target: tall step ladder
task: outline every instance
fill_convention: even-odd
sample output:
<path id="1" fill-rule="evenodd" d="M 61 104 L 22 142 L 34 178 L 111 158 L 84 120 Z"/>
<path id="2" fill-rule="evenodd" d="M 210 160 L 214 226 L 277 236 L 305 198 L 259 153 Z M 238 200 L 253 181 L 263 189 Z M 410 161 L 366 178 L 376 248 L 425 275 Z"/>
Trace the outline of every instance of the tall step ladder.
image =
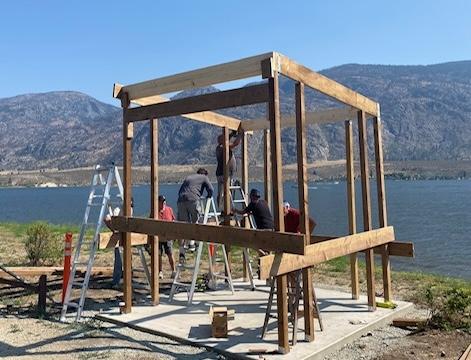
<path id="1" fill-rule="evenodd" d="M 113 215 L 113 209 L 117 207 L 121 208 L 123 201 L 123 187 L 120 175 L 118 169 L 115 165 L 107 166 L 103 166 L 97 165 L 92 176 L 91 186 L 83 219 L 81 226 L 79 238 L 76 243 L 71 272 L 67 286 L 61 313 L 60 321 L 65 322 L 67 311 L 69 307 L 76 309 L 76 316 L 75 320 L 79 321 L 82 315 L 84 304 L 99 240 L 100 232 L 104 224 L 103 220 L 106 214 Z M 89 244 L 89 251 L 88 260 L 84 261 L 80 259 L 83 244 Z M 80 266 L 86 266 L 85 276 L 82 282 L 77 275 L 77 268 Z M 80 289 L 79 303 L 71 301 L 72 293 L 73 289 Z M 94 229 L 93 237 L 87 241 L 87 233 L 90 229 Z M 144 255 L 143 248 L 138 249 L 141 256 L 141 262 Z M 142 267 L 146 268 L 145 262 Z"/>
<path id="2" fill-rule="evenodd" d="M 175 294 L 180 288 L 184 288 L 187 292 L 188 300 L 188 305 L 192 304 L 193 297 L 200 268 L 202 253 L 205 244 L 207 245 L 208 253 L 209 273 L 210 281 L 215 285 L 218 279 L 223 279 L 227 282 L 232 293 L 234 293 L 232 278 L 225 246 L 222 244 L 208 243 L 200 241 L 196 243 L 197 247 L 197 251 L 194 263 L 189 265 L 184 262 L 178 262 L 176 269 L 176 273 L 172 285 L 169 297 L 171 303 Z M 219 214 L 216 209 L 214 197 L 205 199 L 201 199 L 200 208 L 204 211 L 199 215 L 198 223 L 205 224 L 212 222 L 219 226 Z M 182 282 L 181 278 L 185 270 L 192 271 L 192 279 L 190 284 Z M 218 273 L 213 270 L 216 263 L 224 263 L 225 273 Z M 218 248 L 222 253 L 222 259 L 218 257 Z M 187 242 L 190 240 L 184 240 Z"/>
<path id="3" fill-rule="evenodd" d="M 248 206 L 248 200 L 247 196 L 238 181 L 236 181 L 229 187 L 231 198 L 231 206 L 236 209 L 241 210 Z M 256 289 L 254 282 L 254 278 L 252 264 L 248 248 L 243 248 L 243 258 L 247 266 L 247 270 L 252 292 Z M 252 215 L 248 215 L 245 221 L 249 221 L 249 228 L 256 229 L 255 221 Z M 235 219 L 237 226 L 241 227 L 241 218 L 236 216 Z"/>

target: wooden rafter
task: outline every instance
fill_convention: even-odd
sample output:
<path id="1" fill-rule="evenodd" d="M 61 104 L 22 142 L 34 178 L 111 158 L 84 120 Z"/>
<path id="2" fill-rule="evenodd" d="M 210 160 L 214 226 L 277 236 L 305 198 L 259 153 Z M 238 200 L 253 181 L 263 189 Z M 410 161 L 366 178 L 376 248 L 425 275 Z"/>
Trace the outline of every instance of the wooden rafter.
<path id="1" fill-rule="evenodd" d="M 265 102 L 268 100 L 268 88 L 267 84 L 261 84 L 241 88 L 200 95 L 173 100 L 156 104 L 127 109 L 126 114 L 127 122 L 140 121 L 152 118 L 157 118 L 168 117 L 205 111 L 249 105 Z"/>
<path id="2" fill-rule="evenodd" d="M 271 251 L 282 251 L 287 253 L 300 254 L 304 254 L 304 236 L 300 234 L 284 233 L 249 229 L 237 227 L 196 224 L 175 221 L 171 222 L 145 218 L 116 216 L 118 217 L 112 217 L 112 228 L 116 231 L 125 232 L 142 233 L 152 235 L 160 235 L 167 238 L 176 239 L 193 239 L 199 241 L 204 241 L 251 248 L 256 249 L 265 249 Z"/>
<path id="3" fill-rule="evenodd" d="M 273 52 L 263 54 L 234 61 L 185 72 L 174 75 L 164 77 L 124 86 L 124 90 L 129 94 L 129 99 L 133 100 L 189 89 L 202 87 L 251 77 L 261 75 L 261 62 L 266 59 L 273 57 Z"/>
<path id="4" fill-rule="evenodd" d="M 324 124 L 353 119 L 356 117 L 357 111 L 354 107 L 344 107 L 342 108 L 336 108 L 307 112 L 305 114 L 306 120 L 306 124 Z M 246 120 L 241 122 L 241 128 L 245 131 L 249 131 L 267 129 L 270 127 L 269 121 L 265 119 L 257 119 L 253 120 Z M 296 119 L 295 115 L 281 115 L 281 127 L 296 126 Z"/>
<path id="5" fill-rule="evenodd" d="M 185 114 L 181 115 L 182 117 L 216 126 L 221 127 L 227 126 L 230 130 L 238 130 L 241 123 L 242 122 L 238 119 L 210 111 L 205 111 L 189 114 Z M 170 101 L 170 99 L 159 95 L 156 95 L 151 97 L 132 100 L 132 103 L 139 105 L 144 106 Z M 113 89 L 113 97 L 118 98 L 123 87 L 121 84 L 115 83 Z"/>
<path id="6" fill-rule="evenodd" d="M 328 240 L 306 246 L 304 256 L 285 254 L 268 255 L 260 258 L 260 277 L 264 279 L 270 276 L 276 276 L 311 266 L 342 256 L 372 248 L 386 243 L 393 242 L 395 239 L 393 227 L 386 227 Z"/>

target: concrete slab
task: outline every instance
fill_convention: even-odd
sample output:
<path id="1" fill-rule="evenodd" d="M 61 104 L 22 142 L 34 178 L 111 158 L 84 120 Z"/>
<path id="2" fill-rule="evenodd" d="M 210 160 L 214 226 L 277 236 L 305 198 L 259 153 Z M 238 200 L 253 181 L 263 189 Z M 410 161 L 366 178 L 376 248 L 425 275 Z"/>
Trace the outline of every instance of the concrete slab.
<path id="1" fill-rule="evenodd" d="M 315 323 L 316 329 L 315 340 L 310 343 L 305 341 L 303 332 L 304 324 L 303 317 L 299 321 L 298 342 L 287 355 L 276 354 L 278 348 L 277 341 L 277 318 L 270 319 L 267 335 L 264 340 L 260 338 L 269 292 L 265 282 L 257 281 L 257 291 L 250 291 L 247 285 L 240 282 L 235 282 L 235 294 L 225 290 L 202 293 L 195 293 L 193 306 L 186 306 L 186 293 L 178 293 L 172 303 L 168 303 L 168 296 L 162 295 L 160 305 L 155 307 L 149 305 L 133 306 L 131 314 L 120 314 L 118 309 L 97 315 L 100 320 L 116 323 L 139 330 L 169 337 L 178 341 L 208 348 L 234 358 L 259 359 L 258 354 L 248 355 L 249 349 L 265 349 L 269 353 L 263 356 L 268 359 L 321 359 L 327 354 L 336 350 L 345 344 L 373 329 L 392 321 L 392 318 L 412 308 L 412 303 L 396 301 L 398 306 L 395 310 L 378 308 L 376 312 L 368 312 L 367 297 L 363 296 L 358 300 L 352 300 L 350 294 L 328 289 L 315 288 L 322 316 L 324 331 L 320 331 L 317 319 Z M 211 321 L 208 314 L 210 305 L 215 306 L 225 306 L 235 310 L 235 319 L 229 322 L 229 334 L 228 339 L 211 338 Z M 276 301 L 275 299 L 272 314 L 276 316 Z M 290 340 L 292 335 L 292 328 L 290 327 Z"/>

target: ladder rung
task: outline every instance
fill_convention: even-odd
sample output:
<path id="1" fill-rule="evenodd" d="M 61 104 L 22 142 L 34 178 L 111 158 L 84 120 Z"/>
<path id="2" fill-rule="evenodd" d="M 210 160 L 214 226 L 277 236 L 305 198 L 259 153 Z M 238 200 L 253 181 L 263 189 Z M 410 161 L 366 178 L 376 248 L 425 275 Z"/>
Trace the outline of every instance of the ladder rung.
<path id="1" fill-rule="evenodd" d="M 78 308 L 79 306 L 80 305 L 74 302 L 69 302 L 64 305 L 67 305 L 69 307 Z"/>
<path id="2" fill-rule="evenodd" d="M 73 287 L 74 286 L 78 286 L 81 287 L 85 284 L 84 283 L 83 281 L 76 281 L 72 282 Z"/>
<path id="3" fill-rule="evenodd" d="M 234 190 L 241 189 L 241 186 L 229 186 L 229 189 Z"/>
<path id="4" fill-rule="evenodd" d="M 88 206 L 91 207 L 96 207 L 100 206 L 99 207 L 103 206 L 103 203 L 88 203 Z"/>
<path id="5" fill-rule="evenodd" d="M 213 273 L 213 276 L 217 278 L 229 280 L 229 277 L 225 275 L 216 273 Z"/>
<path id="6" fill-rule="evenodd" d="M 183 287 L 191 287 L 191 284 L 178 282 L 174 282 L 173 285 L 175 285 Z"/>
<path id="7" fill-rule="evenodd" d="M 194 270 L 195 268 L 195 266 L 190 265 L 186 265 L 178 264 L 177 267 L 181 269 L 190 270 Z"/>
<path id="8" fill-rule="evenodd" d="M 76 265 L 82 265 L 83 266 L 88 265 L 88 262 L 82 262 L 78 261 L 73 263 Z"/>

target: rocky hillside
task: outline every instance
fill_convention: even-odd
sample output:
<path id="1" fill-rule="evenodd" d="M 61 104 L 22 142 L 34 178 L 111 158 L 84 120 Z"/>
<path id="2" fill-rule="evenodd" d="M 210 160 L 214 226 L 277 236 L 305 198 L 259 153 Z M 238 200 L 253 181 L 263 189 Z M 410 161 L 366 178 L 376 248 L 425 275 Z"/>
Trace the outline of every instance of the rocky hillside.
<path id="1" fill-rule="evenodd" d="M 427 66 L 344 65 L 326 70 L 322 73 L 380 102 L 384 124 L 385 158 L 392 160 L 427 160 L 442 159 L 471 160 L 471 60 Z M 100 102 L 84 94 L 73 92 L 52 92 L 43 94 L 29 94 L 0 100 L 0 169 L 29 169 L 50 167 L 69 168 L 121 160 L 121 112 L 119 108 Z M 206 163 L 214 161 L 214 141 L 219 130 L 210 126 L 176 117 L 160 120 L 160 160 L 166 164 L 179 164 Z M 309 130 L 308 155 L 310 160 L 334 159 L 343 158 L 343 125 L 312 126 Z M 134 152 L 135 164 L 149 164 L 149 134 L 147 125 L 139 124 L 135 130 Z M 280 81 L 282 114 L 288 114 L 294 112 L 294 83 L 287 79 Z M 242 119 L 251 119 L 264 116 L 266 107 L 260 105 L 227 110 L 223 112 Z M 283 154 L 285 162 L 293 162 L 295 158 L 295 131 L 287 128 L 283 133 Z M 306 102 L 309 110 L 335 106 L 335 102 L 312 91 L 308 91 Z M 251 140 L 251 161 L 257 163 L 261 161 L 261 135 L 255 135 Z M 187 96 L 196 93 L 219 91 L 213 87 L 179 93 L 177 97 Z"/>

